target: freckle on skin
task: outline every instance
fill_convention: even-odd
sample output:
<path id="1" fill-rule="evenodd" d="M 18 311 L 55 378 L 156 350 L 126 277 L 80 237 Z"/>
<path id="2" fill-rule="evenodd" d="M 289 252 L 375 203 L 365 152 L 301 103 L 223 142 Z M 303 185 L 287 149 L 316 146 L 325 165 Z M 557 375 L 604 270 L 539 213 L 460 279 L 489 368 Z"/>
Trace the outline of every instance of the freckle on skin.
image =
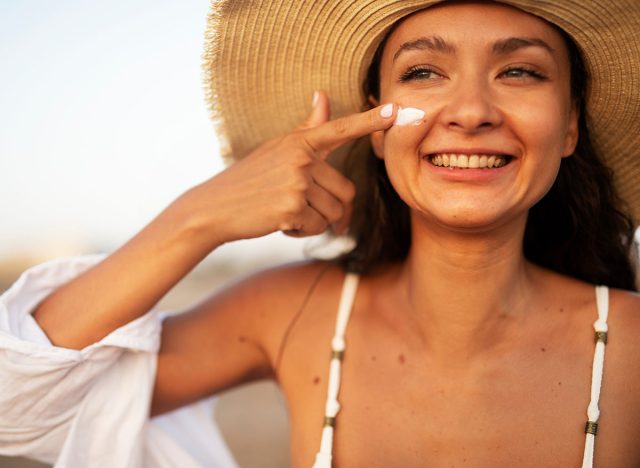
<path id="1" fill-rule="evenodd" d="M 319 384 L 320 380 L 320 377 L 316 376 L 313 380 L 313 384 L 315 385 Z"/>
<path id="2" fill-rule="evenodd" d="M 561 386 L 562 384 L 562 383 L 560 380 L 558 383 L 558 386 Z"/>
<path id="3" fill-rule="evenodd" d="M 539 349 L 543 352 L 546 352 L 546 348 L 543 347 Z"/>
<path id="4" fill-rule="evenodd" d="M 372 355 L 371 358 L 371 360 L 375 362 L 377 359 L 378 358 L 374 355 Z"/>
<path id="5" fill-rule="evenodd" d="M 246 337 L 242 336 L 239 336 L 238 339 L 239 342 L 243 343 L 247 341 Z"/>
<path id="6" fill-rule="evenodd" d="M 560 312 L 564 312 L 564 308 L 561 307 L 560 310 Z"/>
<path id="7" fill-rule="evenodd" d="M 401 354 L 398 356 L 398 360 L 400 364 L 404 364 L 406 361 L 405 355 Z"/>

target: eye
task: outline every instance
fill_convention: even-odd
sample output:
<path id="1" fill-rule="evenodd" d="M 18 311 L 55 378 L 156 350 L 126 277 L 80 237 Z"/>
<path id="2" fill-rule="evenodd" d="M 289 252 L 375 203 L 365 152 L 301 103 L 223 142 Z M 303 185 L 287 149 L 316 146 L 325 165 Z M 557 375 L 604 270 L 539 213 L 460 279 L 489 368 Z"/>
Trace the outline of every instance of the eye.
<path id="1" fill-rule="evenodd" d="M 418 80 L 422 81 L 427 80 L 431 80 L 438 77 L 443 76 L 432 68 L 424 66 L 415 66 L 412 67 L 401 75 L 400 80 L 402 82 L 406 82 L 414 80 Z"/>
<path id="2" fill-rule="evenodd" d="M 499 77 L 509 78 L 514 79 L 524 79 L 531 78 L 542 81 L 547 79 L 547 76 L 536 70 L 532 68 L 528 67 L 518 66 L 510 67 L 500 73 Z"/>

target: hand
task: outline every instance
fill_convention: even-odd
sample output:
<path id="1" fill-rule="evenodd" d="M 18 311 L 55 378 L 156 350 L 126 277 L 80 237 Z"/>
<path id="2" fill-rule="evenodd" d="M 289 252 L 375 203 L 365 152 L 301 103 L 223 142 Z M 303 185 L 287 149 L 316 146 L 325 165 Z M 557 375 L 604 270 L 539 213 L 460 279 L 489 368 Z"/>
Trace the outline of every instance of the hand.
<path id="1" fill-rule="evenodd" d="M 381 114 L 383 106 L 330 121 L 329 101 L 325 93 L 319 91 L 309 118 L 290 134 L 266 142 L 244 158 L 213 178 L 188 192 L 186 196 L 189 201 L 186 209 L 200 219 L 216 245 L 237 239 L 259 237 L 279 230 L 293 236 L 305 236 L 323 233 L 331 223 L 337 233 L 344 233 L 349 225 L 355 193 L 355 185 L 325 160 L 332 151 L 349 142 L 377 131 L 387 130 L 393 123 L 396 109 L 392 104 L 384 108 L 386 112 Z"/>

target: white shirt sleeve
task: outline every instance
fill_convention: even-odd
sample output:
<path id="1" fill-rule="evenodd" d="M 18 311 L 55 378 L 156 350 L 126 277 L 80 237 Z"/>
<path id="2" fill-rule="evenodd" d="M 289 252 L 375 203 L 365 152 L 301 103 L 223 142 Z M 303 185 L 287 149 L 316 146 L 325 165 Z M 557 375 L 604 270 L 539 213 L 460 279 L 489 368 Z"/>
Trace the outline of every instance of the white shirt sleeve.
<path id="1" fill-rule="evenodd" d="M 149 410 L 155 375 L 162 320 L 160 313 L 155 309 L 114 331 L 100 341 L 78 351 L 53 346 L 31 315 L 36 306 L 55 289 L 104 258 L 96 255 L 52 261 L 29 269 L 0 298 L 0 454 L 12 456 L 24 456 L 52 464 L 57 468 L 98 467 L 149 468 L 180 467 L 234 467 L 235 463 L 212 419 L 212 398 L 149 421 Z M 193 426 L 184 423 L 193 420 Z"/>

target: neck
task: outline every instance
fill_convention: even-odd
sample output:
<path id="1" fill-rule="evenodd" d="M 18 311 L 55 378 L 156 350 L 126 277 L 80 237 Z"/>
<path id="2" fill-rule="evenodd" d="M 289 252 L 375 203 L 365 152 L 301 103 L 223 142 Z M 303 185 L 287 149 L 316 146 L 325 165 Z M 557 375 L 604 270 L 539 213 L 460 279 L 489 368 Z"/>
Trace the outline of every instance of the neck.
<path id="1" fill-rule="evenodd" d="M 502 340 L 508 337 L 517 318 L 522 318 L 533 300 L 531 270 L 524 257 L 522 248 L 525 220 L 521 220 L 514 225 L 505 226 L 488 233 L 465 233 L 446 231 L 414 222 L 411 252 L 401 274 L 402 290 L 412 322 L 422 335 L 424 343 L 433 355 L 441 357 L 450 363 L 454 360 L 468 361 L 472 356 L 492 349 Z"/>

